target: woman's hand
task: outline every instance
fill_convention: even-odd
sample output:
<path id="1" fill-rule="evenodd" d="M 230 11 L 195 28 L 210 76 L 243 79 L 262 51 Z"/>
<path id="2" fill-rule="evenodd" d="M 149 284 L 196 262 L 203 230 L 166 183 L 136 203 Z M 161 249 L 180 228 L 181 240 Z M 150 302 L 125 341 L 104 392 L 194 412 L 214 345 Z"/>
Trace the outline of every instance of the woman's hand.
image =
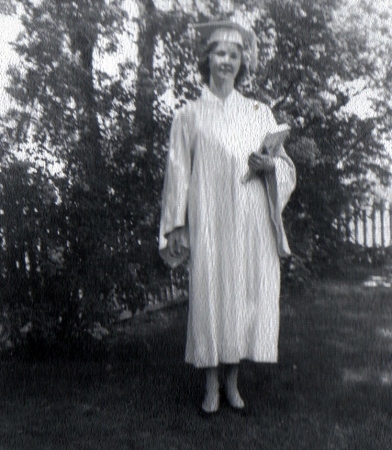
<path id="1" fill-rule="evenodd" d="M 181 240 L 181 239 L 183 232 L 183 228 L 185 227 L 180 227 L 175 229 L 170 233 L 166 236 L 167 242 L 167 246 L 171 257 L 176 257 L 180 255 L 182 251 Z"/>
<path id="2" fill-rule="evenodd" d="M 250 170 L 256 173 L 265 173 L 272 172 L 275 167 L 275 162 L 274 158 L 268 155 L 253 152 L 249 157 L 248 163 Z"/>

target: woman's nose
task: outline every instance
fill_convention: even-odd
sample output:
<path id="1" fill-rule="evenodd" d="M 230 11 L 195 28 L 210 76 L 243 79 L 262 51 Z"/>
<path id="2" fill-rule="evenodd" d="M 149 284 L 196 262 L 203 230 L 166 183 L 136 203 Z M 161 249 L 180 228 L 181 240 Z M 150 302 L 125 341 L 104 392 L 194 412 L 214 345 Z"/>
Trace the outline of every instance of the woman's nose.
<path id="1" fill-rule="evenodd" d="M 230 61 L 229 55 L 228 54 L 224 54 L 226 55 L 223 55 L 222 60 L 224 63 L 229 63 Z"/>

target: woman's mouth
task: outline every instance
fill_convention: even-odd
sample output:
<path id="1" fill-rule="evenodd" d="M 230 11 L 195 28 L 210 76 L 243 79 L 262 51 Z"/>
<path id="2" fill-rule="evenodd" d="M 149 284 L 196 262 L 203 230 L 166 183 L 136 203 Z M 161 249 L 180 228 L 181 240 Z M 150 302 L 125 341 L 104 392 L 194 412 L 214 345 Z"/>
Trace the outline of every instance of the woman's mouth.
<path id="1" fill-rule="evenodd" d="M 234 70 L 230 67 L 224 66 L 226 67 L 221 67 L 220 70 L 221 72 L 228 73 L 232 73 L 233 71 Z"/>

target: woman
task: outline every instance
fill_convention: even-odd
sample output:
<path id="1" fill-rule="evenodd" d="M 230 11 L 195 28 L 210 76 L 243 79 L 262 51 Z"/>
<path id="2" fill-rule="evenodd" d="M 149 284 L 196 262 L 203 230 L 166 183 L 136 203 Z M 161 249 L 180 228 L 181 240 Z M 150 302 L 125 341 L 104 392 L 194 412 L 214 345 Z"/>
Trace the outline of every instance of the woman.
<path id="1" fill-rule="evenodd" d="M 254 48 L 255 36 L 238 25 L 227 21 L 197 25 L 197 29 L 207 42 L 206 58 L 200 61 L 199 68 L 206 84 L 200 98 L 183 106 L 177 113 L 172 125 L 163 197 L 160 237 L 160 254 L 173 268 L 189 257 L 190 279 L 188 324 L 185 361 L 206 370 L 206 391 L 201 410 L 205 415 L 219 410 L 219 386 L 218 365 L 223 364 L 225 368 L 224 393 L 231 407 L 237 411 L 245 411 L 245 405 L 237 387 L 239 361 L 246 359 L 261 362 L 276 362 L 279 325 L 280 256 L 287 256 L 290 252 L 282 224 L 281 213 L 295 185 L 295 168 L 282 147 L 276 149 L 274 156 L 263 155 L 258 151 L 267 132 L 277 126 L 271 111 L 266 105 L 243 97 L 235 88 L 247 70 L 247 64 L 255 65 L 255 51 L 246 61 L 246 48 Z M 249 170 L 254 174 L 244 183 Z"/>

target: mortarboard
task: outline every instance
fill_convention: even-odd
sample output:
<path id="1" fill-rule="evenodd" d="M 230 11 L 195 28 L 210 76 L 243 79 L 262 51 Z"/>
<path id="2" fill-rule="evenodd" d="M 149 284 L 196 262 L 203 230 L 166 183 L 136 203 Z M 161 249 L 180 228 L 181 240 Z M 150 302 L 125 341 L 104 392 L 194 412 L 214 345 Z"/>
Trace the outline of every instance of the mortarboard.
<path id="1" fill-rule="evenodd" d="M 199 33 L 202 40 L 209 44 L 220 41 L 231 42 L 235 43 L 241 46 L 248 55 L 249 59 L 249 66 L 253 71 L 256 67 L 257 61 L 257 39 L 253 30 L 248 30 L 239 24 L 229 20 L 223 21 L 214 21 L 197 24 L 194 25 L 195 30 Z"/>

